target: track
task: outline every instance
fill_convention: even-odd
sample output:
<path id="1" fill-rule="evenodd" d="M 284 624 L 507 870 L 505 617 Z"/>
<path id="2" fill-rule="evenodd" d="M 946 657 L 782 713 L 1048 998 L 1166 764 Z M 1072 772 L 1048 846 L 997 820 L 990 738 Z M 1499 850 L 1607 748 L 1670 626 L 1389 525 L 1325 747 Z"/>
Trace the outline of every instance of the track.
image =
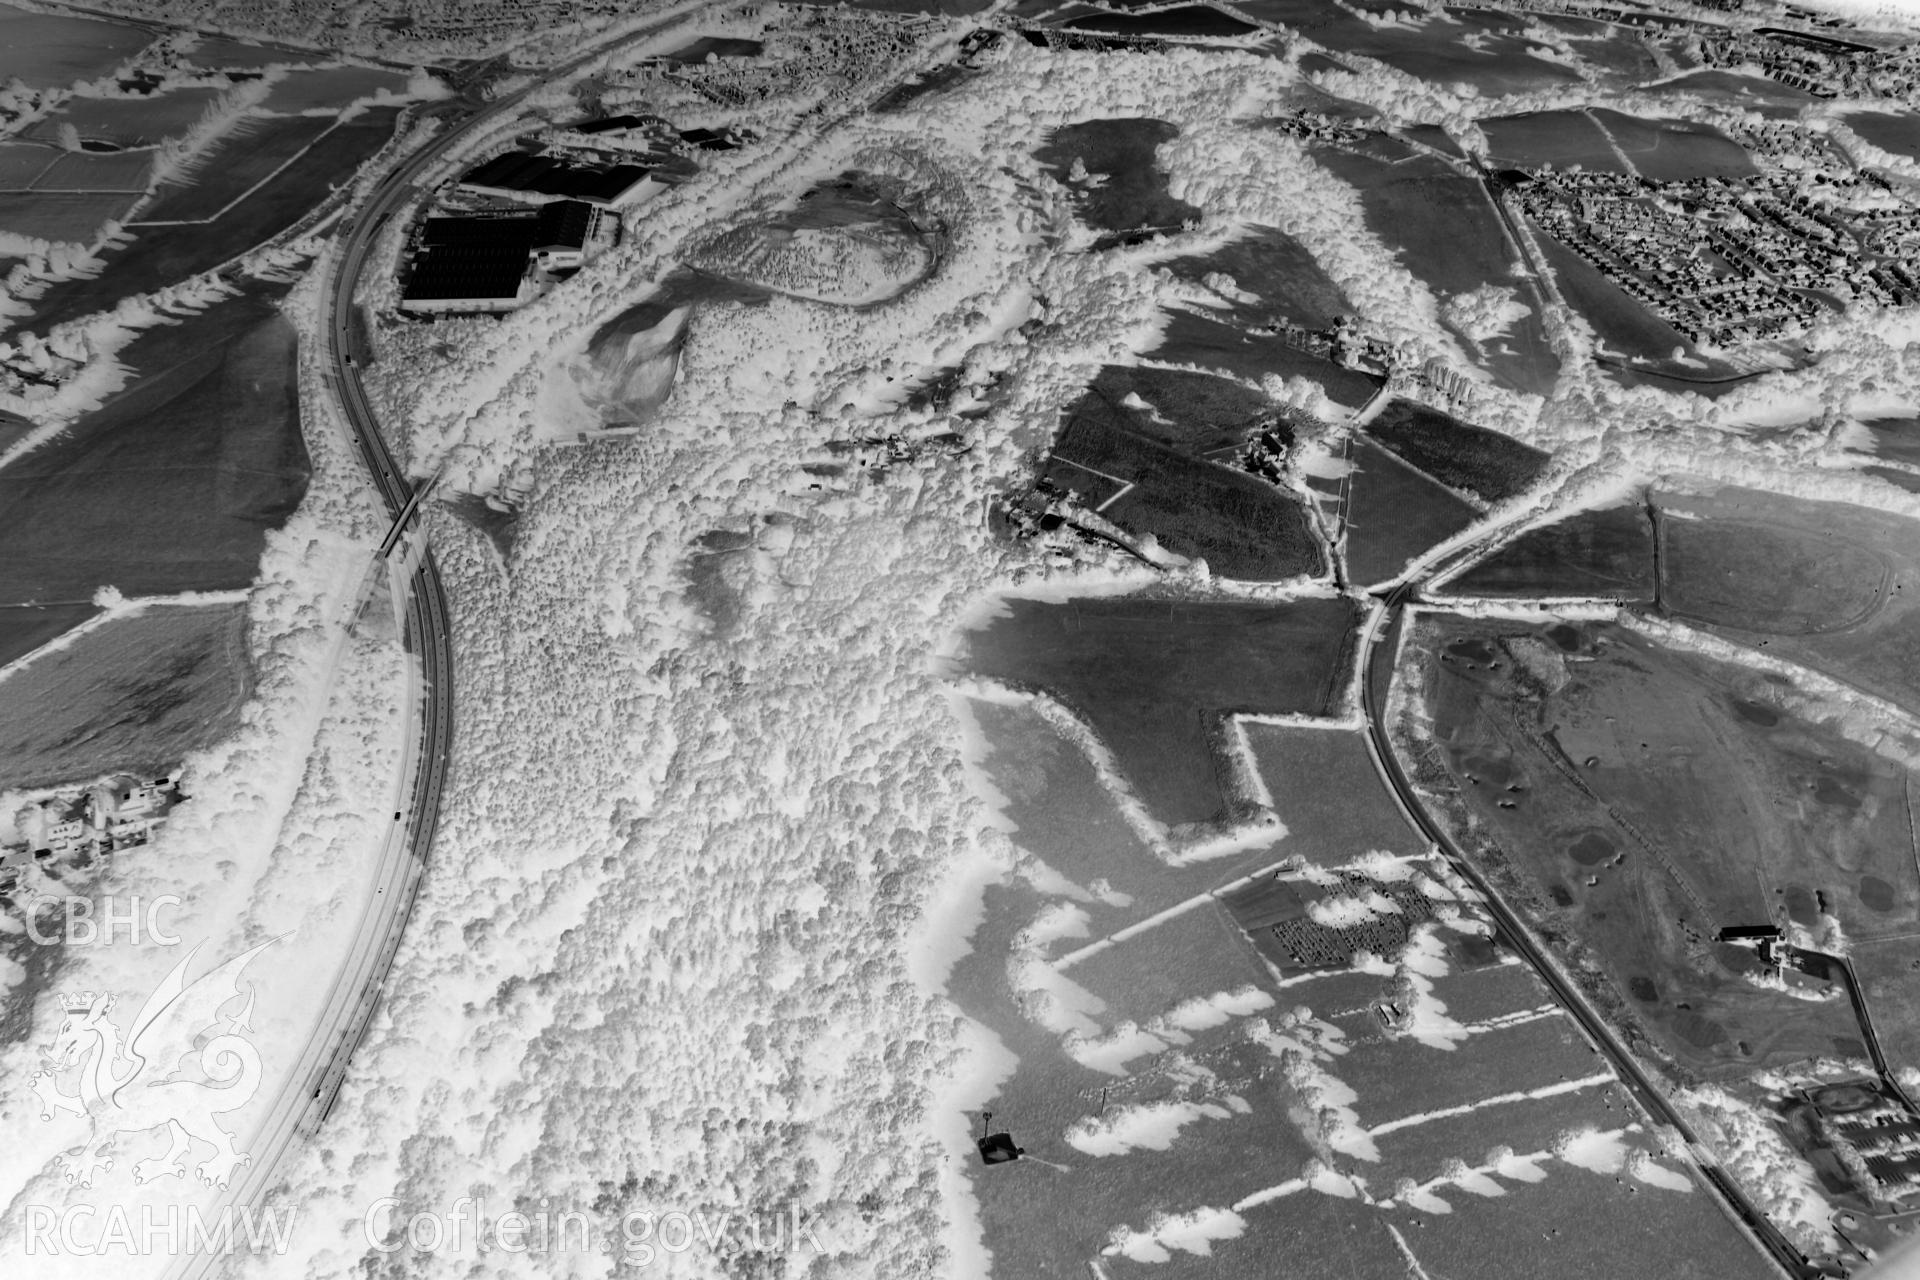
<path id="1" fill-rule="evenodd" d="M 1444 829 L 1425 809 L 1393 751 L 1378 701 L 1391 679 L 1395 646 L 1380 643 L 1384 636 L 1397 630 L 1404 605 L 1416 596 L 1417 584 L 1403 584 L 1383 596 L 1362 637 L 1361 694 L 1369 751 L 1376 769 L 1415 828 L 1445 856 L 1454 869 L 1481 895 L 1486 910 L 1517 951 L 1613 1067 L 1643 1112 L 1656 1123 L 1670 1127 L 1683 1138 L 1698 1174 L 1720 1198 L 1722 1206 L 1781 1273 L 1802 1280 L 1822 1275 L 1750 1201 L 1700 1143 L 1698 1137 L 1574 984 L 1564 974 Z"/>

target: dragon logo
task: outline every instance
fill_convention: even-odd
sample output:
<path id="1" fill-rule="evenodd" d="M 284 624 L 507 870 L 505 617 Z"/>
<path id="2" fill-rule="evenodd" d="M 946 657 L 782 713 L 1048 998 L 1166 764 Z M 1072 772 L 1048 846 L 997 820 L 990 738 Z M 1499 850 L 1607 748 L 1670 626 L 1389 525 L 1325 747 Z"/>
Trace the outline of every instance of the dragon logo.
<path id="1" fill-rule="evenodd" d="M 262 1074 L 258 1051 L 245 1036 L 253 1008 L 253 988 L 237 982 L 248 963 L 275 940 L 270 940 L 234 957 L 190 983 L 185 978 L 198 947 L 180 961 L 149 996 L 124 1037 L 111 1016 L 115 1002 L 110 995 L 90 993 L 64 997 L 65 1018 L 31 1086 L 42 1102 L 44 1122 L 61 1112 L 89 1117 L 93 1130 L 79 1153 L 61 1156 L 67 1182 L 90 1188 L 97 1173 L 114 1168 L 108 1150 L 120 1136 L 166 1129 L 170 1144 L 163 1157 L 136 1161 L 131 1172 L 140 1184 L 162 1176 L 183 1176 L 195 1140 L 212 1145 L 215 1154 L 195 1168 L 206 1185 L 224 1189 L 234 1171 L 252 1161 L 214 1117 L 243 1107 L 256 1093 Z M 61 1092 L 56 1079 L 78 1068 L 78 1093 Z M 243 994 L 247 1002 L 239 1012 L 222 1018 L 219 1010 Z"/>

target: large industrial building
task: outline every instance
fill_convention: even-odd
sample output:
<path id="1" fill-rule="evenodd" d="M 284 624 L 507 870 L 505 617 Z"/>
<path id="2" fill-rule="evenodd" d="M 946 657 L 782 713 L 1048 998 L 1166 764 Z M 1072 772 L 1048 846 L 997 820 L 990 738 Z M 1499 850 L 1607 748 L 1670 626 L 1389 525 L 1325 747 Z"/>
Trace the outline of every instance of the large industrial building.
<path id="1" fill-rule="evenodd" d="M 557 200 L 533 210 L 493 210 L 424 219 L 415 236 L 400 305 L 402 311 L 417 314 L 506 312 L 527 304 L 555 276 L 580 266 L 594 249 L 611 242 L 618 222 L 600 209 L 583 201 Z"/>

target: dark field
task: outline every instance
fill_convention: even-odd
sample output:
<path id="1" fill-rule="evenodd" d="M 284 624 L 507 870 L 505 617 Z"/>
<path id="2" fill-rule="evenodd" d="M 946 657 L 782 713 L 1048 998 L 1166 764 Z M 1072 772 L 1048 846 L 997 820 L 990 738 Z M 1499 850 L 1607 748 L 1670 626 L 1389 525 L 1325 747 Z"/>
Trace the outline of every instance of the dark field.
<path id="1" fill-rule="evenodd" d="M 1462 596 L 1524 597 L 1535 596 L 1588 596 L 1650 602 L 1655 593 L 1652 527 L 1644 506 L 1635 504 L 1579 513 L 1544 528 L 1529 530 L 1448 583 L 1443 593 Z"/>
<path id="2" fill-rule="evenodd" d="M 1341 865 L 1370 850 L 1382 849 L 1399 854 L 1418 853 L 1420 845 L 1373 768 L 1363 740 L 1358 731 L 1251 723 L 1242 725 L 1262 780 L 1272 798 L 1274 809 L 1288 829 L 1286 851 L 1299 853 L 1320 865 Z"/>
<path id="3" fill-rule="evenodd" d="M 86 18 L 28 12 L 11 6 L 0 6 L 0 82 L 18 78 L 31 88 L 62 88 L 106 74 L 130 55 L 152 43 L 158 37 L 156 31 L 124 24 Z"/>
<path id="4" fill-rule="evenodd" d="M 57 283 L 36 304 L 28 324 L 41 332 L 62 321 L 109 309 L 126 297 L 146 293 L 214 267 L 277 235 L 323 204 L 331 192 L 391 138 L 398 108 L 375 108 L 328 134 L 295 164 L 221 217 L 216 227 L 191 225 L 137 229 L 136 243 L 109 256 L 107 270 L 98 278 Z M 227 156 L 221 152 L 208 160 L 209 176 L 217 172 Z M 143 216 L 157 218 L 170 202 L 164 201 Z"/>
<path id="5" fill-rule="evenodd" d="M 1384 408 L 1364 429 L 1373 439 L 1415 467 L 1449 487 L 1475 494 L 1491 504 L 1524 492 L 1546 468 L 1547 454 L 1493 431 L 1463 423 L 1443 413 L 1409 401 L 1395 400 Z"/>
<path id="6" fill-rule="evenodd" d="M 1848 505 L 1811 502 L 1728 487 L 1707 498 L 1656 495 L 1660 508 L 1685 511 L 1709 522 L 1724 520 L 1769 528 L 1763 539 L 1746 545 L 1738 537 L 1711 534 L 1693 539 L 1693 550 L 1726 556 L 1725 563 L 1696 559 L 1700 582 L 1683 587 L 1679 600 L 1696 602 L 1703 596 L 1724 602 L 1716 626 L 1741 645 L 1764 645 L 1767 653 L 1814 668 L 1861 689 L 1920 712 L 1920 543 L 1912 520 Z M 1720 583 L 1750 582 L 1753 595 L 1727 594 Z M 1852 577 L 1839 580 L 1831 575 L 1842 565 Z M 1780 611 L 1777 624 L 1766 617 L 1769 606 Z M 1823 616 L 1813 601 L 1823 601 L 1832 612 Z M 1843 628 L 1835 625 L 1848 617 L 1857 620 Z M 1811 624 L 1816 631 L 1796 633 Z"/>
<path id="7" fill-rule="evenodd" d="M 1251 581 L 1272 581 L 1325 571 L 1324 556 L 1296 499 L 1245 472 L 1193 459 L 1096 417 L 1072 419 L 1057 441 L 1044 474 L 1054 484 L 1079 491 L 1106 518 L 1136 536 L 1152 534 L 1164 548 L 1186 558 L 1204 557 L 1210 569 L 1223 577 Z"/>
<path id="8" fill-rule="evenodd" d="M 147 98 L 73 98 L 57 113 L 35 124 L 26 135 L 46 141 L 56 141 L 61 125 L 71 123 L 82 139 L 107 141 L 121 147 L 152 146 L 171 136 L 184 134 L 222 93 L 213 88 L 189 88 Z"/>
<path id="9" fill-rule="evenodd" d="M 1495 29 L 1488 32 L 1480 48 L 1472 48 L 1459 40 L 1460 28 L 1450 23 L 1424 21 L 1414 27 L 1392 26 L 1376 29 L 1340 7 L 1311 0 L 1249 0 L 1237 6 L 1253 17 L 1284 23 L 1337 53 L 1353 53 L 1375 58 L 1419 78 L 1441 84 L 1467 83 L 1487 94 L 1503 94 L 1567 83 L 1579 79 L 1571 69 L 1527 55 L 1527 41 Z M 1483 18 L 1478 14 L 1461 14 L 1470 21 Z M 1488 28 L 1482 19 L 1474 25 Z"/>
<path id="10" fill-rule="evenodd" d="M 1920 465 L 1920 417 L 1868 419 L 1861 424 L 1872 434 L 1873 454 L 1898 462 Z"/>
<path id="11" fill-rule="evenodd" d="M 1591 113 L 1642 176 L 1657 181 L 1680 181 L 1701 177 L 1741 178 L 1758 172 L 1744 149 L 1710 126 L 1681 120 L 1640 118 L 1597 107 Z"/>
<path id="12" fill-rule="evenodd" d="M 1186 5 L 1144 14 L 1109 15 L 1103 14 L 1077 18 L 1061 25 L 1072 29 L 1132 36 L 1194 36 L 1214 38 L 1234 38 L 1251 34 L 1259 29 L 1208 5 Z"/>
<path id="13" fill-rule="evenodd" d="M 1874 550 L 1829 531 L 1825 534 L 1757 520 L 1724 517 L 1715 519 L 1660 519 L 1662 604 L 1671 613 L 1689 620 L 1772 635 L 1807 635 L 1851 628 L 1878 609 L 1890 587 L 1889 566 Z"/>
<path id="14" fill-rule="evenodd" d="M 1818 891 L 1849 934 L 1885 934 L 1920 919 L 1902 771 L 1858 745 L 1789 713 L 1767 676 L 1659 647 L 1610 624 L 1558 625 L 1545 631 L 1508 623 L 1431 618 L 1416 632 L 1417 655 L 1430 674 L 1433 732 L 1458 797 L 1498 844 L 1503 863 L 1488 870 L 1548 937 L 1576 936 L 1592 947 L 1611 976 L 1613 1016 L 1640 1021 L 1668 1056 L 1704 1075 L 1740 1072 L 1809 1055 L 1846 1053 L 1857 1029 L 1844 999 L 1812 1004 L 1748 981 L 1752 953 L 1712 943 L 1721 926 L 1762 923 Z M 1858 891 L 1865 875 L 1887 884 L 1890 896 L 1869 907 Z"/>
<path id="15" fill-rule="evenodd" d="M 203 37 L 187 55 L 187 61 L 196 66 L 211 69 L 257 69 L 278 65 L 308 65 L 328 59 L 326 53 L 286 49 L 214 37 Z"/>
<path id="16" fill-rule="evenodd" d="M 968 637 L 972 669 L 1016 685 L 1047 690 L 1093 726 L 1155 816 L 1170 823 L 1206 822 L 1225 816 L 1229 804 L 1212 741 L 1222 715 L 1232 712 L 1327 714 L 1345 681 L 1353 616 L 1351 603 L 1333 598 L 1276 604 L 1196 603 L 1123 597 L 1082 599 L 1061 603 L 1009 599 L 1005 613 Z"/>
<path id="17" fill-rule="evenodd" d="M 1479 514 L 1470 504 L 1363 439 L 1353 442 L 1353 459 L 1358 468 L 1349 480 L 1344 520 L 1346 569 L 1350 581 L 1360 584 L 1383 582 L 1398 576 L 1414 557 L 1466 528 Z"/>
<path id="18" fill-rule="evenodd" d="M 1251 333 L 1194 311 L 1173 309 L 1159 345 L 1146 354 L 1159 361 L 1220 369 L 1257 382 L 1269 372 L 1284 379 L 1301 375 L 1320 384 L 1329 399 L 1352 408 L 1363 406 L 1383 382 L 1377 376 L 1342 366 L 1267 335 Z"/>
<path id="19" fill-rule="evenodd" d="M 1720 98 L 1733 104 L 1761 110 L 1763 104 L 1798 107 L 1817 101 L 1813 95 L 1767 78 L 1720 70 L 1700 70 L 1650 87 L 1644 92 L 1663 95 L 1678 91 L 1687 91 Z"/>
<path id="20" fill-rule="evenodd" d="M 1469 291 L 1487 283 L 1508 283 L 1514 275 L 1515 258 L 1498 214 L 1481 182 L 1458 174 L 1437 159 L 1422 157 L 1397 164 L 1365 158 L 1340 150 L 1318 147 L 1313 150 L 1314 159 L 1360 192 L 1368 227 L 1398 253 L 1403 265 L 1440 297 Z"/>
<path id="21" fill-rule="evenodd" d="M 1105 365 L 1080 400 L 1068 408 L 1069 415 L 1092 417 L 1141 435 L 1189 456 L 1229 463 L 1240 451 L 1249 433 L 1274 420 L 1276 411 L 1266 397 L 1237 381 L 1191 371 L 1144 366 Z M 1135 409 L 1124 402 L 1134 395 L 1151 407 L 1147 410 Z"/>
<path id="22" fill-rule="evenodd" d="M 74 603 L 30 606 L 18 605 L 0 607 L 0 668 L 85 621 L 100 611 L 90 603 Z"/>
<path id="23" fill-rule="evenodd" d="M 1159 168 L 1155 154 L 1159 145 L 1179 135 L 1176 126 L 1151 118 L 1123 118 L 1091 121 L 1057 128 L 1034 155 L 1074 192 L 1082 218 L 1092 227 L 1119 234 L 1107 237 L 1104 242 L 1121 243 L 1161 230 L 1171 231 L 1200 216 L 1199 210 L 1168 195 L 1165 173 Z M 1108 181 L 1091 191 L 1068 183 L 1067 175 L 1077 157 L 1090 175 L 1105 175 Z"/>
<path id="24" fill-rule="evenodd" d="M 242 587 L 253 582 L 266 530 L 282 523 L 304 493 L 309 468 L 297 417 L 293 329 L 263 299 L 245 296 L 137 340 L 121 357 L 142 375 L 102 409 L 81 419 L 68 435 L 20 459 L 0 475 L 0 602 L 86 599 L 101 584 L 118 585 L 128 596 Z"/>
<path id="25" fill-rule="evenodd" d="M 154 202 L 142 213 L 142 222 L 195 221 L 216 217 L 228 205 L 325 133 L 335 123 L 330 117 L 254 117 L 219 143 L 193 176 L 190 186 L 164 186 Z"/>
<path id="26" fill-rule="evenodd" d="M 139 196 L 123 193 L 9 192 L 0 194 L 0 228 L 23 235 L 58 242 L 92 245 L 107 222 L 123 220 L 138 201 Z"/>
<path id="27" fill-rule="evenodd" d="M 1887 467 L 1870 466 L 1863 469 L 1865 473 L 1887 482 L 1907 492 L 1920 492 L 1920 475 Z"/>
<path id="28" fill-rule="evenodd" d="M 25 191 L 34 180 L 65 153 L 53 147 L 20 142 L 0 142 L 0 189 Z"/>
<path id="29" fill-rule="evenodd" d="M 1862 138 L 1885 151 L 1912 159 L 1920 159 L 1920 116 L 1912 113 L 1894 114 L 1883 114 L 1876 112 L 1861 112 L 1845 116 L 1842 121 Z"/>
<path id="30" fill-rule="evenodd" d="M 1329 328 L 1338 317 L 1351 313 L 1352 307 L 1342 292 L 1294 238 L 1272 227 L 1250 227 L 1246 235 L 1205 256 L 1178 258 L 1162 264 L 1180 278 L 1197 282 L 1216 271 L 1232 277 L 1240 290 L 1260 296 L 1259 307 L 1234 307 L 1236 319 L 1265 322 L 1277 314 L 1309 328 Z M 1259 315 L 1241 315 L 1242 310 Z"/>
<path id="31" fill-rule="evenodd" d="M 1549 165 L 1563 170 L 1577 164 L 1587 171 L 1618 173 L 1626 171 L 1609 142 L 1607 135 L 1587 112 L 1575 110 L 1558 110 L 1483 120 L 1479 122 L 1489 141 L 1493 160 L 1525 168 L 1535 168 Z"/>
<path id="32" fill-rule="evenodd" d="M 274 85 L 263 107 L 269 111 L 291 114 L 320 109 L 339 110 L 355 100 L 370 97 L 382 91 L 403 92 L 407 78 L 395 71 L 349 65 L 330 68 L 294 71 Z"/>
<path id="33" fill-rule="evenodd" d="M 142 613 L 111 622 L 0 680 L 0 789 L 43 786 L 112 771 L 156 772 L 176 766 L 188 751 L 219 741 L 235 728 L 251 683 L 245 645 L 246 607 L 235 605 L 153 606 Z"/>
<path id="34" fill-rule="evenodd" d="M 82 151 L 64 154 L 34 181 L 34 191 L 50 191 L 144 193 L 149 183 L 153 154 L 145 152 L 98 153 Z"/>

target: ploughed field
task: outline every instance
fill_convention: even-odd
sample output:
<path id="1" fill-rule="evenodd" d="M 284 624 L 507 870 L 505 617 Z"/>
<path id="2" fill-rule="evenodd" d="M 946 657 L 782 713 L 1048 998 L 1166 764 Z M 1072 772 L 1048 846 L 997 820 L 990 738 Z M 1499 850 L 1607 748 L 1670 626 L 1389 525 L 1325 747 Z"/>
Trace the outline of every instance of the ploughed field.
<path id="1" fill-rule="evenodd" d="M 47 786 L 115 771 L 156 772 L 174 768 L 188 752 L 220 741 L 238 727 L 240 710 L 251 687 L 245 644 L 246 608 L 240 604 L 154 606 L 131 616 L 106 619 L 62 648 L 10 669 L 0 679 L 0 790 Z"/>
<path id="2" fill-rule="evenodd" d="M 1118 767 L 1158 819 L 1172 824 L 1207 823 L 1229 816 L 1231 796 L 1222 780 L 1223 716 L 1237 712 L 1326 715 L 1334 709 L 1347 679 L 1354 609 L 1346 599 L 1324 598 L 1277 603 L 1199 602 L 1137 596 L 1080 598 L 1061 602 L 1008 599 L 997 616 L 967 637 L 972 669 L 1021 689 L 1045 691 L 1085 720 L 1114 753 Z"/>
<path id="3" fill-rule="evenodd" d="M 115 585 L 129 596 L 243 587 L 253 582 L 267 531 L 285 521 L 305 492 L 309 466 L 298 421 L 294 331 L 260 291 L 220 303 L 182 323 L 148 330 L 119 356 L 137 372 L 130 385 L 62 436 L 0 470 L 0 602 L 68 602 L 88 599 L 98 586 Z"/>

